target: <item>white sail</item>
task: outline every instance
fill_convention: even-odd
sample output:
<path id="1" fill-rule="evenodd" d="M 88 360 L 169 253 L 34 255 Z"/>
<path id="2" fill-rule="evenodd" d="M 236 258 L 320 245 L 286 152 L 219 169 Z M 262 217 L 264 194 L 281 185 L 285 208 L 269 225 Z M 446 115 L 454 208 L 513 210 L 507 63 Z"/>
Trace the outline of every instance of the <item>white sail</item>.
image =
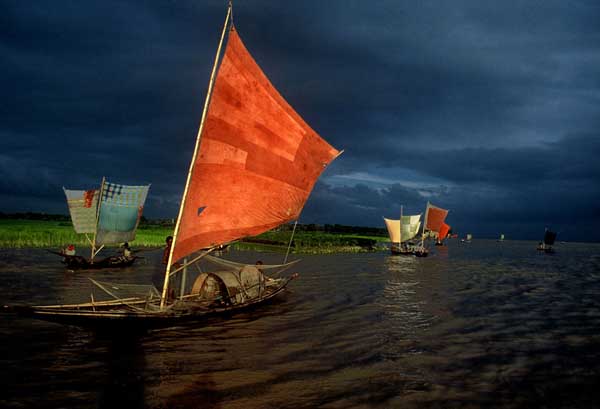
<path id="1" fill-rule="evenodd" d="M 420 219 L 421 215 L 416 215 L 402 216 L 401 221 L 397 220 L 384 218 L 391 242 L 396 243 L 404 242 L 410 240 L 416 236 L 421 224 Z"/>

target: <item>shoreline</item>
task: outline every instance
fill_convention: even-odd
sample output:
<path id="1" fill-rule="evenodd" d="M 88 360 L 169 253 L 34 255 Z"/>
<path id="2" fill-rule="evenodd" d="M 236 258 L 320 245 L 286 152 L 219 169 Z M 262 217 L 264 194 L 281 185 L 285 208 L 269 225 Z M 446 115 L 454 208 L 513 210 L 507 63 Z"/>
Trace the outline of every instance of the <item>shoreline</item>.
<path id="1" fill-rule="evenodd" d="M 75 233 L 70 222 L 60 221 L 16 220 L 0 220 L 0 249 L 60 249 L 69 244 L 73 244 L 78 248 L 89 248 L 89 243 L 85 235 Z M 375 252 L 387 249 L 385 243 L 389 241 L 388 237 L 337 233 L 327 233 L 319 231 L 304 232 L 295 233 L 289 253 L 302 254 L 318 254 L 341 253 Z M 260 235 L 232 243 L 231 247 L 237 250 L 247 250 L 269 252 L 286 252 L 291 238 L 291 231 L 270 231 Z M 173 227 L 169 226 L 143 225 L 137 229 L 136 239 L 130 242 L 131 247 L 148 249 L 164 247 L 166 237 L 173 234 Z M 107 249 L 113 248 L 117 249 L 120 245 L 106 245 Z"/>

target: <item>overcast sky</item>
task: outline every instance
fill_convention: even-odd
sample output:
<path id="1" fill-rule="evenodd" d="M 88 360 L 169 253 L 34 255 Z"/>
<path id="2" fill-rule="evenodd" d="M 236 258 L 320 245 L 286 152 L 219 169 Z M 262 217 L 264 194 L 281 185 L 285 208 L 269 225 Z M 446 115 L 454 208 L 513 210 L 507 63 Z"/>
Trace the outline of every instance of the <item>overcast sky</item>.
<path id="1" fill-rule="evenodd" d="M 382 216 L 397 217 L 403 204 L 405 215 L 423 212 L 427 201 L 450 210 L 447 221 L 461 236 L 470 231 L 476 237 L 495 237 L 502 232 L 509 238 L 540 239 L 546 226 L 559 231 L 559 240 L 600 241 L 600 1 L 566 1 L 398 1 L 273 1 L 239 0 L 234 3 L 234 22 L 245 44 L 278 90 L 319 134 L 344 153 L 324 172 L 306 206 L 299 222 L 383 226 Z M 0 212 L 37 211 L 67 214 L 62 188 L 96 188 L 103 176 L 116 183 L 135 184 L 152 183 L 144 215 L 151 218 L 175 217 L 192 153 L 213 60 L 226 11 L 226 1 L 173 0 L 169 1 L 0 1 Z"/>

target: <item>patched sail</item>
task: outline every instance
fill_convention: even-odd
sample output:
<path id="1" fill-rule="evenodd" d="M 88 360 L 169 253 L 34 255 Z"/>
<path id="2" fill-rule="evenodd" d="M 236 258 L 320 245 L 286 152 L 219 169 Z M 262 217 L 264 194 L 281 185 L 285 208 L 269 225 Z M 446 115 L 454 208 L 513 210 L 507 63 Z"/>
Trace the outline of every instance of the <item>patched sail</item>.
<path id="1" fill-rule="evenodd" d="M 144 205 L 150 185 L 134 186 L 122 185 L 105 182 L 102 187 L 96 237 L 96 245 L 127 242 L 135 239 L 136 230 L 143 212 Z"/>
<path id="2" fill-rule="evenodd" d="M 408 241 L 414 238 L 418 233 L 421 224 L 420 220 L 421 214 L 417 215 L 402 216 L 401 220 L 397 220 L 384 218 L 385 223 L 392 243 L 398 243 Z"/>
<path id="3" fill-rule="evenodd" d="M 97 211 L 99 192 L 98 190 L 71 190 L 63 188 L 66 197 L 69 211 L 74 229 L 76 233 L 94 233 L 96 226 Z"/>
<path id="4" fill-rule="evenodd" d="M 317 179 L 325 167 L 340 153 L 316 133 L 290 106 L 272 85 L 248 52 L 233 27 L 229 31 L 228 43 L 219 68 L 202 131 L 200 145 L 191 165 L 189 184 L 183 199 L 183 205 L 173 245 L 171 262 L 174 262 L 199 249 L 230 242 L 242 237 L 256 235 L 297 218 Z"/>

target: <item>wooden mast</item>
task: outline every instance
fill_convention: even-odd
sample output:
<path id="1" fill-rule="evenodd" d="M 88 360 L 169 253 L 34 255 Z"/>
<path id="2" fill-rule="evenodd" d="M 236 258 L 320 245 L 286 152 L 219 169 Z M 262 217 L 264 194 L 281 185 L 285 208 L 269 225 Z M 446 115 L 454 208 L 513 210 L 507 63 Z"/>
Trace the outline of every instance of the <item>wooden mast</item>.
<path id="1" fill-rule="evenodd" d="M 422 238 L 421 245 L 424 249 L 425 230 L 427 223 L 428 212 L 429 206 L 429 202 L 428 200 L 424 217 L 424 220 L 422 232 Z"/>
<path id="2" fill-rule="evenodd" d="M 402 244 L 401 229 L 402 223 L 403 209 L 403 205 L 401 205 L 400 217 L 399 226 L 399 240 L 400 248 L 402 248 L 401 242 Z"/>
<path id="3" fill-rule="evenodd" d="M 94 258 L 97 253 L 95 250 L 96 250 L 96 242 L 97 234 L 99 219 L 101 202 L 103 190 L 105 182 L 106 177 L 103 177 L 102 180 L 99 192 L 97 204 L 96 219 L 94 235 L 92 245 L 91 252 L 90 263 L 93 264 Z"/>
<path id="4" fill-rule="evenodd" d="M 209 84 L 197 137 L 194 151 L 190 165 L 183 195 L 176 224 L 166 269 L 160 305 L 161 310 L 165 306 L 169 282 L 173 253 L 176 242 L 187 194 L 191 179 L 193 168 L 200 145 L 201 136 L 205 121 L 212 91 L 214 81 L 216 74 L 219 58 L 225 35 L 232 12 L 232 5 L 230 0 L 228 9 L 214 63 L 210 79 Z"/>

